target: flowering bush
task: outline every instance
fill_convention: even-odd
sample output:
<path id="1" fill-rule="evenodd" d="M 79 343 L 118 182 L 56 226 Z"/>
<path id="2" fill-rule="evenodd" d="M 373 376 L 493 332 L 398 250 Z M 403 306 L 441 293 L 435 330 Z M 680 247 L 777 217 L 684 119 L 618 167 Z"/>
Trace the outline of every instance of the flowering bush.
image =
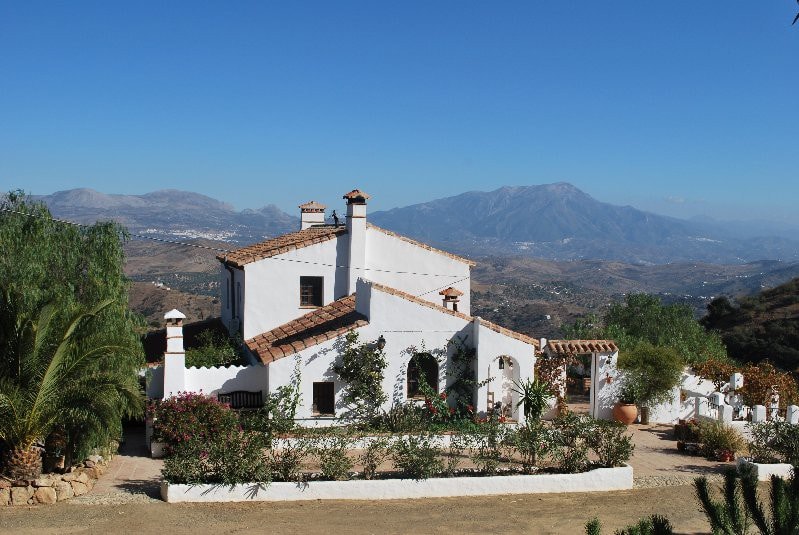
<path id="1" fill-rule="evenodd" d="M 165 450 L 167 455 L 171 455 L 178 445 L 194 440 L 207 440 L 219 435 L 229 436 L 240 430 L 238 418 L 235 412 L 230 409 L 228 405 L 219 402 L 214 397 L 198 393 L 184 392 L 170 398 L 151 402 L 148 406 L 148 416 L 153 419 L 153 439 L 165 443 Z"/>
<path id="2" fill-rule="evenodd" d="M 205 437 L 194 437 L 175 445 L 171 456 L 165 460 L 162 475 L 168 483 L 185 484 L 216 483 L 229 485 L 243 483 L 267 483 L 270 479 L 270 471 L 265 455 L 266 441 L 262 434 L 235 430 L 231 433 L 217 434 Z"/>

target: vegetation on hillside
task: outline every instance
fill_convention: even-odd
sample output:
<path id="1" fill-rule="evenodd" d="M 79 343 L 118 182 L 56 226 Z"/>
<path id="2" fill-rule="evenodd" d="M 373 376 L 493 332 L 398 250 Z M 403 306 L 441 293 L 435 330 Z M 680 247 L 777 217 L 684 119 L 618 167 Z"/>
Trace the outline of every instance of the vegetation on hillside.
<path id="1" fill-rule="evenodd" d="M 707 328 L 717 332 L 727 347 L 730 356 L 741 362 L 757 362 L 767 359 L 783 369 L 799 372 L 799 277 L 789 282 L 752 296 L 739 298 L 735 304 L 725 297 L 720 297 L 712 301 L 708 307 L 708 313 L 700 322 Z"/>

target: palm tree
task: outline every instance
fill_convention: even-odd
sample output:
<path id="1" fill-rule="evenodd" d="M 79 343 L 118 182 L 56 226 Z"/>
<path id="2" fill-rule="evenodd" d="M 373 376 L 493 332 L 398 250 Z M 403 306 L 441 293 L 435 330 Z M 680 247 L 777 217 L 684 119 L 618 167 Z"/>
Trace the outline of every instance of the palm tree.
<path id="1" fill-rule="evenodd" d="M 103 326 L 103 317 L 125 310 L 113 300 L 106 300 L 91 308 L 65 303 L 46 305 L 36 315 L 24 312 L 12 292 L 0 288 L 0 411 L 0 440 L 8 446 L 6 470 L 13 479 L 32 479 L 41 473 L 41 443 L 55 429 L 65 429 L 69 443 L 68 454 L 87 436 L 96 436 L 120 430 L 121 417 L 137 415 L 141 412 L 141 399 L 136 371 L 130 364 L 136 361 L 125 356 L 142 350 L 133 344 L 133 340 Z"/>

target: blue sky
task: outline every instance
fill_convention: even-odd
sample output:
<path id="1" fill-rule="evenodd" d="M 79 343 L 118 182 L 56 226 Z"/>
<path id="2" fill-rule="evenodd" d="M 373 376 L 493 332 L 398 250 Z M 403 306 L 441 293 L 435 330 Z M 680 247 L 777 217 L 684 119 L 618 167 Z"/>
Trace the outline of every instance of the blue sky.
<path id="1" fill-rule="evenodd" d="M 703 213 L 737 219 L 765 218 L 799 223 L 795 208 L 799 194 L 799 26 L 789 26 L 798 8 L 793 0 L 744 1 L 596 2 L 554 0 L 546 2 L 375 2 L 1 2 L 0 7 L 0 186 L 41 194 L 84 186 L 108 193 L 138 194 L 167 187 L 201 192 L 245 209 L 273 203 L 293 213 L 297 204 L 310 199 L 336 204 L 344 192 L 357 186 L 373 194 L 373 210 L 405 205 L 471 190 L 490 190 L 502 186 L 568 181 L 600 200 L 681 216 Z"/>

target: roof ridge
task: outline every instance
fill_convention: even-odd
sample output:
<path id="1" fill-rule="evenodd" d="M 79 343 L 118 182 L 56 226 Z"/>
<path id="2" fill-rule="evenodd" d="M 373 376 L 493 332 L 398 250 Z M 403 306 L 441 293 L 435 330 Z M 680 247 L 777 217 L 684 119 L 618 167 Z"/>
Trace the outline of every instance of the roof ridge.
<path id="1" fill-rule="evenodd" d="M 312 245 L 330 240 L 346 233 L 346 226 L 320 225 L 315 225 L 308 228 L 288 233 L 237 249 L 228 253 L 217 255 L 217 259 L 227 264 L 240 268 L 247 264 Z"/>

